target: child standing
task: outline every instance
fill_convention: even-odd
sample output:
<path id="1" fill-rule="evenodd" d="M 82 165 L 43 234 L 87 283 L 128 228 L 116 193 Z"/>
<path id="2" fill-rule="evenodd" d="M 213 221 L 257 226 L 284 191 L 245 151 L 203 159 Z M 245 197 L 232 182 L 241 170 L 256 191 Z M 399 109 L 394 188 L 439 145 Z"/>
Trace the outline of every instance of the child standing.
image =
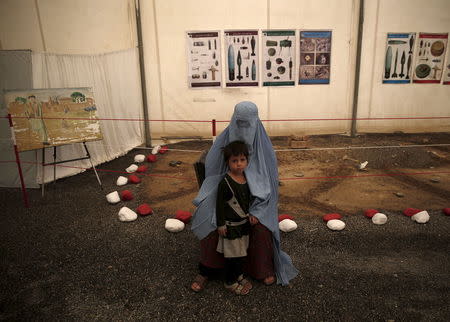
<path id="1" fill-rule="evenodd" d="M 248 213 L 252 199 L 245 175 L 244 171 L 248 164 L 248 157 L 249 153 L 247 145 L 241 141 L 233 141 L 223 148 L 223 152 L 224 160 L 227 165 L 229 170 L 225 176 L 219 184 L 216 203 L 216 216 L 219 238 L 217 247 L 217 251 L 224 254 L 225 260 L 225 287 L 232 292 L 239 295 L 247 295 L 253 285 L 243 275 L 243 261 L 247 255 L 247 251 L 249 244 L 249 238 L 250 224 L 254 224 L 256 219 Z"/>

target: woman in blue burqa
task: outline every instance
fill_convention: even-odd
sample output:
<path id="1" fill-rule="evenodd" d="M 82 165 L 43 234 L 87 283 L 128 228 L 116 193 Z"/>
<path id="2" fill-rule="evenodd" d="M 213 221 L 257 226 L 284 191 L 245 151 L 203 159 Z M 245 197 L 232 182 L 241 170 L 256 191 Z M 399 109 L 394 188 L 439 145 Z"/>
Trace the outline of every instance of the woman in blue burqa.
<path id="1" fill-rule="evenodd" d="M 250 190 L 254 200 L 250 207 L 249 213 L 257 218 L 259 223 L 253 226 L 250 233 L 250 242 L 245 269 L 248 275 L 269 285 L 276 280 L 278 284 L 285 285 L 298 274 L 298 270 L 294 267 L 290 258 L 280 247 L 280 234 L 278 222 L 278 172 L 276 156 L 270 140 L 259 118 L 257 106 L 251 102 L 241 102 L 236 105 L 229 125 L 217 138 L 206 156 L 205 167 L 205 179 L 196 198 L 192 201 L 197 207 L 194 213 L 192 225 L 193 232 L 200 240 L 200 254 L 199 273 L 190 287 L 195 291 L 201 291 L 204 287 L 207 280 L 215 276 L 224 264 L 223 256 L 216 251 L 218 238 L 216 222 L 216 200 L 218 185 L 228 170 L 222 154 L 222 148 L 231 142 L 238 140 L 243 141 L 249 146 L 249 162 L 245 174 Z"/>

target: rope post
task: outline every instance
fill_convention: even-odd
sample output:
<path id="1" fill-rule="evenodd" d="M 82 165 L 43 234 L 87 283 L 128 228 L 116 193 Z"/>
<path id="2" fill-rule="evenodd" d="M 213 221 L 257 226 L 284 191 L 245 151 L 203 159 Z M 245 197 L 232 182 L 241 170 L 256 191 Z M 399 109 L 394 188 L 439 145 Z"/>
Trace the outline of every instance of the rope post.
<path id="1" fill-rule="evenodd" d="M 10 126 L 11 134 L 11 138 L 13 143 L 16 160 L 17 165 L 20 179 L 21 183 L 21 187 L 24 203 L 26 208 L 29 208 L 28 194 L 27 193 L 23 177 L 20 160 L 19 153 L 17 146 L 16 141 L 13 125 L 11 114 L 8 114 L 9 126 Z"/>
<path id="2" fill-rule="evenodd" d="M 216 120 L 214 119 L 213 118 L 211 122 L 212 126 L 212 140 L 214 144 L 216 137 Z"/>

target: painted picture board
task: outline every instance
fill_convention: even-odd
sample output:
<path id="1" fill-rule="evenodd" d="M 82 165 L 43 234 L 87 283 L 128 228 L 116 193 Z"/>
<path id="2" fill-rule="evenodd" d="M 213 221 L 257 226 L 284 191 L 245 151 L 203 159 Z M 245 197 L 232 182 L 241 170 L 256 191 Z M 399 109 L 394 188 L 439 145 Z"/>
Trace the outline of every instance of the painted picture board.
<path id="1" fill-rule="evenodd" d="M 66 88 L 62 89 L 38 89 L 5 91 L 5 102 L 9 113 L 12 117 L 16 142 L 19 151 L 24 151 L 81 142 L 93 141 L 102 139 L 100 124 L 96 114 L 97 110 L 92 90 L 88 88 Z"/>

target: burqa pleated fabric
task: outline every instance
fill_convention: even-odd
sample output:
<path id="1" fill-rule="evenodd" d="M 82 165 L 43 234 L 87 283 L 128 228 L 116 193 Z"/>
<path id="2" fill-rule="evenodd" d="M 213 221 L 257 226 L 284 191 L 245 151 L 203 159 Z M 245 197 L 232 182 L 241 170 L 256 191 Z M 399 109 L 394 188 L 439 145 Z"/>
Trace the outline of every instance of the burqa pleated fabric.
<path id="1" fill-rule="evenodd" d="M 194 213 L 192 225 L 193 232 L 199 239 L 203 239 L 211 232 L 217 229 L 216 220 L 216 201 L 218 185 L 229 169 L 223 159 L 223 154 L 221 149 L 229 143 L 238 140 L 244 141 L 249 146 L 249 162 L 245 173 L 250 190 L 255 199 L 250 208 L 250 214 L 258 218 L 261 224 L 268 228 L 273 233 L 274 265 L 278 284 L 286 285 L 298 274 L 298 270 L 293 266 L 291 259 L 280 247 L 280 235 L 278 219 L 278 172 L 276 156 L 269 138 L 259 118 L 257 106 L 251 102 L 241 102 L 235 106 L 234 112 L 229 125 L 217 138 L 206 157 L 205 166 L 205 179 L 196 198 L 192 201 L 197 207 Z"/>

